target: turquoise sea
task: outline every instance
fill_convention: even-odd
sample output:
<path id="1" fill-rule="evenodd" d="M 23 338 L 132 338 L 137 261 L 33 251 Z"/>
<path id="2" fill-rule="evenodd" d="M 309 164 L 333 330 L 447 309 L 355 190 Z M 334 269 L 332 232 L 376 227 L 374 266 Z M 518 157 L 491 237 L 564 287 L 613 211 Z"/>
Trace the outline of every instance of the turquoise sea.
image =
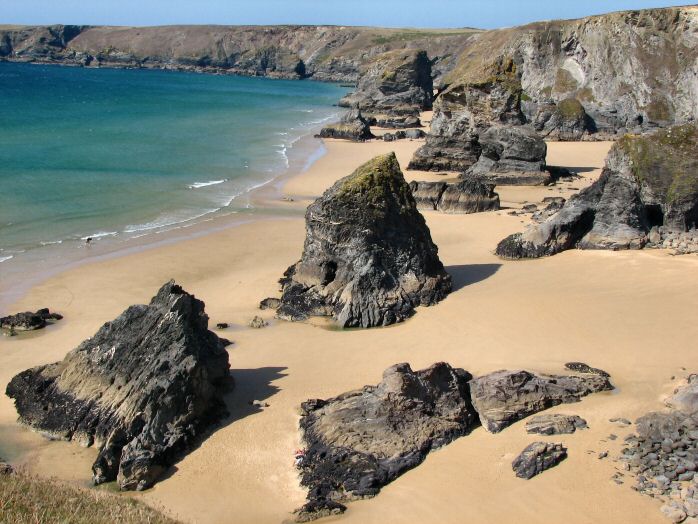
<path id="1" fill-rule="evenodd" d="M 0 63 L 0 273 L 29 260 L 40 261 L 59 253 L 50 248 L 61 245 L 62 253 L 83 247 L 88 236 L 99 245 L 153 236 L 225 214 L 241 212 L 250 205 L 246 193 L 290 171 L 294 145 L 296 157 L 312 158 L 322 143 L 308 139 L 323 123 L 337 117 L 338 109 L 334 105 L 347 90 L 336 85 L 307 81 L 292 81 L 147 70 L 94 69 Z"/>

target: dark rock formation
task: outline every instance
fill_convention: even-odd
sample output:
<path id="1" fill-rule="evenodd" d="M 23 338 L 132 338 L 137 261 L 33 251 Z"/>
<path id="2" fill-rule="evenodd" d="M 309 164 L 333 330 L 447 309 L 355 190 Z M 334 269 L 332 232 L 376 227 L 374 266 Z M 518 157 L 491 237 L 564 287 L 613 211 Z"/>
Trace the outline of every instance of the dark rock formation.
<path id="1" fill-rule="evenodd" d="M 565 368 L 569 370 L 584 374 L 595 374 L 599 375 L 603 377 L 610 377 L 610 374 L 605 371 L 601 369 L 592 367 L 585 363 L 579 362 L 569 362 L 565 364 Z"/>
<path id="2" fill-rule="evenodd" d="M 307 450 L 299 465 L 301 469 L 301 484 L 309 488 L 308 503 L 298 511 L 299 521 L 305 521 L 345 510 L 343 503 L 355 499 L 375 496 L 381 488 L 408 470 L 420 464 L 431 450 L 445 445 L 468 432 L 477 422 L 477 416 L 472 407 L 468 387 L 471 375 L 462 369 L 455 369 L 443 362 L 421 371 L 413 372 L 408 364 L 399 364 L 386 370 L 378 386 L 368 386 L 328 400 L 311 400 L 303 404 L 300 424 L 307 446 Z"/>
<path id="3" fill-rule="evenodd" d="M 51 313 L 48 308 L 43 308 L 34 313 L 30 312 L 24 312 L 0 318 L 0 328 L 16 331 L 29 331 L 45 328 L 49 322 L 63 319 L 62 315 L 55 313 Z"/>
<path id="4" fill-rule="evenodd" d="M 526 371 L 500 371 L 471 380 L 471 393 L 473 405 L 478 413 L 482 424 L 489 432 L 496 433 L 517 421 L 530 415 L 560 404 L 577 402 L 583 397 L 589 394 L 614 389 L 608 378 L 597 375 L 575 376 L 565 376 L 536 374 Z"/>
<path id="5" fill-rule="evenodd" d="M 410 183 L 410 188 L 419 209 L 438 210 L 447 213 L 475 213 L 500 209 L 500 202 L 499 195 L 494 192 L 495 185 L 483 183 L 475 179 L 467 179 L 454 184 L 443 182 L 420 182 L 414 181 Z"/>
<path id="6" fill-rule="evenodd" d="M 475 177 L 503 185 L 540 185 L 549 183 L 551 179 L 550 173 L 545 169 L 546 163 L 547 145 L 532 129 L 521 126 L 493 126 L 479 135 L 478 140 L 481 151 L 478 161 L 461 176 L 465 178 Z"/>
<path id="7" fill-rule="evenodd" d="M 534 128 L 547 139 L 565 141 L 579 141 L 595 131 L 594 121 L 589 117 L 580 101 L 574 98 L 567 98 L 555 104 L 551 102 L 543 105 L 539 108 L 538 113 L 534 118 Z"/>
<path id="8" fill-rule="evenodd" d="M 94 482 L 98 484 L 115 480 L 123 490 L 145 489 L 152 485 L 179 456 L 188 450 L 199 433 L 226 413 L 221 391 L 229 379 L 228 355 L 224 348 L 225 342 L 207 329 L 208 318 L 204 312 L 204 303 L 184 291 L 172 281 L 163 286 L 149 304 L 132 306 L 67 355 L 61 362 L 24 371 L 13 378 L 7 387 L 7 395 L 13 398 L 22 422 L 57 438 L 78 441 L 84 445 L 95 445 L 100 452 L 93 466 Z"/>
<path id="9" fill-rule="evenodd" d="M 542 203 L 547 204 L 545 208 L 541 210 L 537 210 L 531 217 L 533 221 L 540 223 L 546 220 L 561 210 L 565 203 L 567 199 L 560 197 L 545 197 Z"/>
<path id="10" fill-rule="evenodd" d="M 534 434 L 550 435 L 563 434 L 569 434 L 573 433 L 578 429 L 584 429 L 588 427 L 586 421 L 578 416 L 574 415 L 552 414 L 544 414 L 539 416 L 533 417 L 526 423 L 526 432 Z"/>
<path id="11" fill-rule="evenodd" d="M 530 479 L 548 469 L 555 466 L 567 457 L 567 450 L 562 444 L 558 444 L 541 442 L 535 442 L 526 447 L 518 457 L 512 462 L 512 467 L 515 472 L 517 477 L 525 479 Z"/>
<path id="12" fill-rule="evenodd" d="M 633 489 L 665 504 L 659 510 L 674 522 L 682 522 L 688 517 L 698 517 L 698 409 L 696 387 L 696 376 L 692 375 L 684 386 L 678 389 L 674 396 L 667 402 L 672 409 L 667 412 L 653 412 L 641 417 L 636 422 L 637 433 L 627 436 L 619 459 L 623 464 L 625 470 L 636 479 Z"/>
<path id="13" fill-rule="evenodd" d="M 342 118 L 339 123 L 329 125 L 321 129 L 319 137 L 324 138 L 344 139 L 355 141 L 364 141 L 373 138 L 368 121 L 362 116 L 361 111 L 357 109 L 353 109 L 345 114 Z"/>
<path id="14" fill-rule="evenodd" d="M 400 130 L 393 133 L 385 133 L 382 137 L 383 141 L 389 142 L 402 139 L 411 139 L 409 140 L 424 138 L 426 135 L 426 133 L 420 129 L 409 129 L 405 130 Z"/>
<path id="15" fill-rule="evenodd" d="M 698 157 L 694 154 L 698 147 L 698 126 L 686 125 L 661 131 L 650 136 L 626 136 L 612 147 L 601 176 L 595 183 L 569 199 L 560 211 L 542 223 L 532 225 L 524 232 L 507 237 L 497 246 L 497 254 L 507 259 L 534 258 L 550 255 L 575 247 L 582 249 L 640 249 L 648 243 L 648 235 L 653 226 L 659 225 L 677 232 L 687 232 L 698 224 Z"/>
<path id="16" fill-rule="evenodd" d="M 404 179 L 395 154 L 377 157 L 358 168 L 353 174 L 338 181 L 306 210 L 307 235 L 301 260 L 287 270 L 282 281 L 283 293 L 277 315 L 285 320 L 302 320 L 312 316 L 332 316 L 342 327 L 366 327 L 383 326 L 399 322 L 412 315 L 416 306 L 436 304 L 450 292 L 451 281 L 438 257 L 437 250 L 423 217 L 418 211 L 410 189 Z"/>
<path id="17" fill-rule="evenodd" d="M 357 90 L 341 100 L 339 105 L 345 107 L 358 107 L 368 116 L 374 118 L 378 126 L 400 128 L 420 126 L 418 117 L 421 110 L 432 109 L 433 87 L 431 63 L 424 50 L 396 50 L 376 56 L 360 70 Z"/>
<path id="18" fill-rule="evenodd" d="M 262 310 L 270 309 L 277 310 L 281 303 L 279 298 L 268 297 L 270 298 L 263 299 L 260 303 L 258 307 Z"/>

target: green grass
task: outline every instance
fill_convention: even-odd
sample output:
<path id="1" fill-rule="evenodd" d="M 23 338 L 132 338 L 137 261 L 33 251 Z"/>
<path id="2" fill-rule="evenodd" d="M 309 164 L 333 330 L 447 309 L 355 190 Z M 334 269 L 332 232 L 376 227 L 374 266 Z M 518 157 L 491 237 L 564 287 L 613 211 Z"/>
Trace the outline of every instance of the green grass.
<path id="1" fill-rule="evenodd" d="M 394 153 L 378 156 L 361 166 L 351 175 L 345 179 L 339 190 L 338 196 L 345 198 L 351 198 L 358 196 L 372 205 L 378 207 L 382 207 L 391 194 L 396 196 L 398 201 L 404 206 L 410 202 L 411 191 L 405 181 Z"/>
<path id="2" fill-rule="evenodd" d="M 559 102 L 557 106 L 557 110 L 558 114 L 567 119 L 578 119 L 583 117 L 585 113 L 584 107 L 582 105 L 577 99 L 572 98 L 568 98 L 563 100 Z"/>
<path id="3" fill-rule="evenodd" d="M 52 523 L 73 524 L 176 524 L 176 521 L 164 516 L 155 510 L 128 496 L 112 494 L 104 491 L 85 489 L 54 480 L 43 479 L 21 472 L 17 472 L 10 474 L 0 474 L 0 523 L 5 524 L 48 524 Z"/>

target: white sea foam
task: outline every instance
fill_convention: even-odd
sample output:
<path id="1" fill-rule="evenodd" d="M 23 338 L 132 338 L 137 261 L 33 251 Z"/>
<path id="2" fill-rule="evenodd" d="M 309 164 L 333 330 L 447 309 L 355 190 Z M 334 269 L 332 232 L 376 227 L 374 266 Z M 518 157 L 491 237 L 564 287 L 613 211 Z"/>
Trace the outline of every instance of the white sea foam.
<path id="1" fill-rule="evenodd" d="M 192 216 L 183 216 L 165 215 L 153 221 L 144 224 L 128 225 L 124 230 L 125 233 L 133 233 L 154 230 L 169 227 L 188 222 L 218 211 L 221 208 L 213 208 Z"/>
<path id="2" fill-rule="evenodd" d="M 189 185 L 188 186 L 189 189 L 197 189 L 214 185 L 216 185 L 224 183 L 228 181 L 228 179 L 221 179 L 223 180 L 218 180 L 203 182 L 196 182 Z"/>
<path id="3" fill-rule="evenodd" d="M 88 238 L 95 239 L 104 237 L 109 236 L 114 236 L 118 235 L 118 232 L 98 232 L 92 234 L 81 237 L 81 240 L 87 240 Z"/>
<path id="4" fill-rule="evenodd" d="M 43 246 L 61 244 L 63 243 L 63 240 L 58 240 L 56 241 L 43 241 L 39 243 Z"/>
<path id="5" fill-rule="evenodd" d="M 0 256 L 0 263 L 7 261 L 13 258 L 15 256 L 11 255 L 9 256 L 3 256 L 5 257 Z"/>

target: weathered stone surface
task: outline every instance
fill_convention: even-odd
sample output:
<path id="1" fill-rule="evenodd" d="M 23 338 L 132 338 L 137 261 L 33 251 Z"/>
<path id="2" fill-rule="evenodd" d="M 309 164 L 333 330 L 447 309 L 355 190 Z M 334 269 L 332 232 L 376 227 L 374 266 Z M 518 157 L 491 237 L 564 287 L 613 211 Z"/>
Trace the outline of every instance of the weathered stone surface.
<path id="1" fill-rule="evenodd" d="M 626 136 L 612 147 L 601 176 L 595 183 L 570 198 L 559 212 L 540 224 L 533 224 L 525 232 L 512 235 L 498 244 L 497 254 L 507 259 L 534 258 L 550 255 L 575 247 L 582 249 L 639 249 L 647 244 L 649 231 L 658 224 L 677 232 L 690 231 L 698 222 L 698 157 L 694 154 L 698 147 L 698 126 L 684 125 L 655 133 L 649 136 Z"/>
<path id="2" fill-rule="evenodd" d="M 335 124 L 331 124 L 321 129 L 319 137 L 324 138 L 343 139 L 355 141 L 363 141 L 376 137 L 371 133 L 368 121 L 363 117 L 360 109 L 352 109 L 343 116 L 339 123 Z"/>
<path id="3" fill-rule="evenodd" d="M 275 310 L 280 306 L 280 299 L 272 297 L 267 297 L 269 298 L 263 299 L 260 303 L 259 308 L 262 310 L 270 309 Z"/>
<path id="4" fill-rule="evenodd" d="M 341 100 L 339 105 L 345 107 L 358 107 L 368 116 L 374 118 L 380 127 L 395 127 L 402 128 L 420 125 L 418 117 L 421 110 L 432 109 L 433 87 L 431 63 L 425 51 L 405 49 L 392 51 L 377 56 L 360 69 L 357 90 Z"/>
<path id="5" fill-rule="evenodd" d="M 410 139 L 410 140 L 423 138 L 427 135 L 423 130 L 419 129 L 409 129 L 405 130 L 400 130 L 393 133 L 386 133 L 382 135 L 382 139 L 387 142 L 404 139 Z"/>
<path id="6" fill-rule="evenodd" d="M 675 409 L 688 414 L 698 413 L 698 375 L 695 374 L 690 376 L 685 384 L 677 389 L 672 396 L 666 400 L 667 405 Z"/>
<path id="7" fill-rule="evenodd" d="M 499 371 L 473 379 L 471 383 L 471 393 L 473 405 L 478 413 L 482 424 L 489 432 L 497 433 L 517 421 L 530 415 L 560 404 L 577 402 L 586 395 L 597 392 L 612 390 L 613 387 L 607 377 L 596 375 L 577 376 L 575 375 L 567 376 L 536 374 L 526 371 Z"/>
<path id="8" fill-rule="evenodd" d="M 43 308 L 34 313 L 30 312 L 24 312 L 15 314 L 0 318 L 0 328 L 16 331 L 30 331 L 45 328 L 50 321 L 61 320 L 63 317 L 59 314 L 50 312 L 48 308 Z"/>
<path id="9" fill-rule="evenodd" d="M 588 427 L 586 421 L 580 417 L 575 415 L 553 414 L 544 414 L 539 416 L 533 417 L 526 423 L 526 430 L 528 433 L 548 435 L 565 434 L 569 434 L 573 433 L 578 429 L 584 429 Z"/>
<path id="10" fill-rule="evenodd" d="M 451 280 L 438 257 L 438 250 L 431 238 L 429 230 L 417 207 L 394 154 L 377 157 L 358 168 L 353 174 L 337 182 L 309 207 L 306 213 L 306 239 L 301 260 L 287 270 L 282 281 L 283 293 L 277 315 L 285 320 L 302 320 L 312 316 L 332 316 L 342 327 L 366 327 L 383 326 L 402 321 L 411 316 L 418 305 L 434 305 L 450 292 Z"/>
<path id="11" fill-rule="evenodd" d="M 525 479 L 530 479 L 548 469 L 555 466 L 567 457 L 567 450 L 562 444 L 558 444 L 541 442 L 535 442 L 526 447 L 518 457 L 512 462 L 512 467 L 515 472 L 517 477 Z"/>
<path id="12" fill-rule="evenodd" d="M 550 173 L 545 169 L 546 163 L 547 145 L 539 135 L 532 129 L 522 126 L 501 126 L 497 125 L 489 128 L 478 136 L 481 153 L 477 162 L 468 169 L 462 176 L 464 178 L 475 177 L 498 184 L 507 185 L 540 185 L 549 183 L 551 179 Z"/>
<path id="13" fill-rule="evenodd" d="M 301 472 L 301 483 L 309 489 L 308 502 L 298 513 L 300 520 L 305 521 L 345 509 L 343 503 L 356 499 L 376 496 L 381 488 L 408 470 L 420 464 L 431 450 L 445 445 L 468 432 L 477 422 L 477 415 L 471 406 L 468 383 L 471 377 L 467 372 L 440 362 L 427 369 L 414 372 L 408 364 L 399 364 L 387 369 L 378 385 L 365 387 L 328 400 L 311 400 L 303 404 L 300 425 L 308 448 L 299 465 Z"/>
<path id="14" fill-rule="evenodd" d="M 542 202 L 546 205 L 544 209 L 535 211 L 532 216 L 532 220 L 539 223 L 546 220 L 561 210 L 565 203 L 567 199 L 560 197 L 545 197 Z"/>
<path id="15" fill-rule="evenodd" d="M 149 304 L 132 306 L 67 355 L 61 362 L 24 371 L 13 378 L 7 387 L 7 395 L 13 398 L 22 422 L 55 437 L 96 446 L 100 452 L 93 466 L 95 484 L 116 480 L 122 489 L 128 490 L 149 488 L 175 460 L 189 449 L 197 435 L 210 424 L 227 413 L 221 391 L 229 379 L 228 355 L 224 348 L 227 343 L 207 329 L 208 318 L 204 312 L 204 303 L 187 293 L 172 281 L 163 286 Z"/>
<path id="16" fill-rule="evenodd" d="M 419 209 L 437 210 L 447 213 L 460 214 L 475 213 L 500 209 L 500 202 L 499 195 L 494 192 L 495 185 L 481 182 L 475 179 L 467 179 L 457 183 L 435 182 L 420 182 L 414 181 L 410 183 L 410 188 Z"/>
<path id="17" fill-rule="evenodd" d="M 610 377 L 610 374 L 603 370 L 598 368 L 592 367 L 585 363 L 581 362 L 567 362 L 564 367 L 572 371 L 585 374 L 596 374 L 605 377 Z"/>
<path id="18" fill-rule="evenodd" d="M 568 98 L 560 101 L 556 104 L 552 102 L 546 103 L 539 106 L 538 112 L 534 117 L 534 128 L 544 137 L 549 140 L 572 141 L 579 141 L 596 131 L 593 120 L 587 114 L 582 103 L 575 98 Z"/>

